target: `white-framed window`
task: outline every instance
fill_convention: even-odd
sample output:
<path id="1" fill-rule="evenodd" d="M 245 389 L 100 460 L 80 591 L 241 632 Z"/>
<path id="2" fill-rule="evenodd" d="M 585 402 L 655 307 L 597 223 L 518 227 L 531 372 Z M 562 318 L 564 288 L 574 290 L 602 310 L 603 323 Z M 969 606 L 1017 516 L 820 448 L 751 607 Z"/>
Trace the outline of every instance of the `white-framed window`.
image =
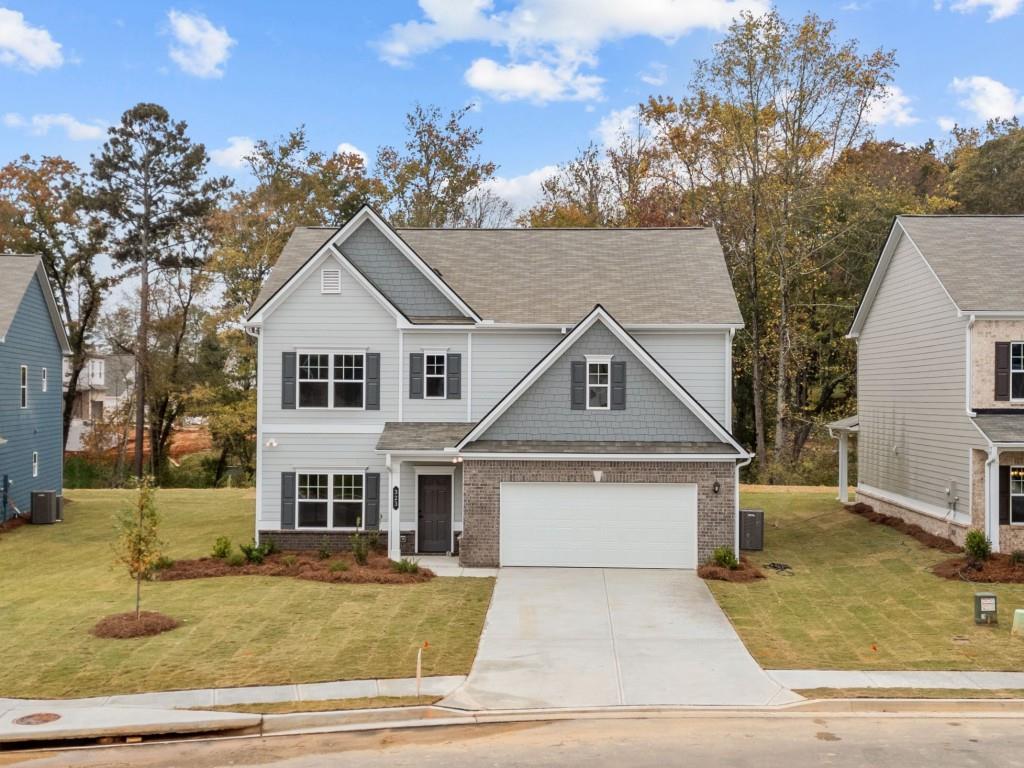
<path id="1" fill-rule="evenodd" d="M 319 352 L 315 353 L 299 353 L 297 357 L 297 408 L 331 408 L 360 410 L 365 408 L 366 367 L 366 357 L 364 352 L 344 352 L 336 353 Z"/>
<path id="2" fill-rule="evenodd" d="M 1024 525 L 1024 466 L 1010 466 L 1010 523 L 1013 525 Z"/>
<path id="3" fill-rule="evenodd" d="M 1010 394 L 1011 400 L 1018 401 L 1024 401 L 1024 342 L 1011 342 L 1011 349 L 1010 382 Z"/>
<path id="4" fill-rule="evenodd" d="M 28 365 L 20 365 L 20 408 L 24 409 L 28 407 Z"/>
<path id="5" fill-rule="evenodd" d="M 610 410 L 610 357 L 597 357 L 587 356 L 587 410 Z"/>
<path id="6" fill-rule="evenodd" d="M 425 362 L 425 380 L 424 397 L 428 399 L 446 399 L 446 369 L 447 355 L 443 353 L 426 352 L 424 356 Z"/>
<path id="7" fill-rule="evenodd" d="M 363 529 L 365 517 L 365 475 L 361 472 L 318 472 L 297 473 L 297 529 Z"/>
<path id="8" fill-rule="evenodd" d="M 324 268 L 321 272 L 321 294 L 341 294 L 341 270 L 336 268 Z"/>
<path id="9" fill-rule="evenodd" d="M 48 389 L 48 377 L 47 368 L 41 368 L 41 391 L 45 393 Z"/>
<path id="10" fill-rule="evenodd" d="M 361 353 L 334 354 L 334 381 L 332 406 L 336 408 L 363 409 L 365 401 L 365 355 Z"/>
<path id="11" fill-rule="evenodd" d="M 34 478 L 38 477 L 39 465 L 39 457 L 38 452 L 32 452 L 32 477 Z"/>
<path id="12" fill-rule="evenodd" d="M 322 353 L 298 355 L 297 402 L 298 408 L 324 408 L 329 407 L 330 393 L 330 354 Z"/>

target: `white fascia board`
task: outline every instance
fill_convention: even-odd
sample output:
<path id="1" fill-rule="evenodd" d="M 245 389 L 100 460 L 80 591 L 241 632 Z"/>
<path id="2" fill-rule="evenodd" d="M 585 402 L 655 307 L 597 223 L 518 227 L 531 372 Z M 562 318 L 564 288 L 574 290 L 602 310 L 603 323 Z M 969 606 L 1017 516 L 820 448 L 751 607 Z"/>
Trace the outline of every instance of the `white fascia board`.
<path id="1" fill-rule="evenodd" d="M 54 296 L 42 259 L 40 257 L 36 267 L 35 276 L 39 283 L 44 296 L 44 300 L 62 351 L 62 356 L 67 357 L 71 356 L 72 352 L 61 315 Z"/>
<path id="2" fill-rule="evenodd" d="M 690 332 L 694 333 L 739 330 L 745 327 L 744 323 L 734 324 L 708 323 L 704 324 L 639 324 L 622 324 L 625 329 L 632 332 Z M 530 323 L 492 322 L 484 320 L 476 326 L 474 330 L 499 331 L 560 331 L 573 328 L 575 323 Z"/>
<path id="3" fill-rule="evenodd" d="M 450 449 L 440 450 L 412 450 L 376 449 L 377 454 L 389 454 L 393 457 L 443 459 L 449 464 L 453 458 L 460 458 L 464 461 L 479 460 L 533 460 L 556 461 L 690 461 L 734 462 L 748 458 L 748 454 L 676 454 L 654 453 L 613 454 L 603 453 L 522 453 L 500 452 L 461 452 L 453 453 Z"/>
<path id="4" fill-rule="evenodd" d="M 735 448 L 744 457 L 748 453 L 738 444 L 730 433 L 694 398 L 599 304 L 590 314 L 552 348 L 539 363 L 510 390 L 457 446 L 460 450 L 481 436 L 526 390 L 564 354 L 567 349 L 598 321 L 602 322 L 618 339 L 628 349 L 682 402 L 690 409 L 707 428 L 721 440 Z"/>
<path id="5" fill-rule="evenodd" d="M 476 322 L 482 320 L 477 314 L 403 239 L 370 207 L 364 205 L 329 241 L 339 252 L 344 241 L 365 221 L 371 221 L 374 225 L 448 300 Z"/>

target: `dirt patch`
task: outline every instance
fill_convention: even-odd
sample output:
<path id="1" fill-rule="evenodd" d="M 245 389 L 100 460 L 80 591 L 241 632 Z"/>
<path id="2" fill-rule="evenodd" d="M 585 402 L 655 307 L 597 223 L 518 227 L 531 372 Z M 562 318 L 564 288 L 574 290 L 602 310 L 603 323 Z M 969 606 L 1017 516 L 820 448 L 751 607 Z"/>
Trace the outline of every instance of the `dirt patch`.
<path id="1" fill-rule="evenodd" d="M 240 575 L 280 576 L 331 583 L 368 584 L 404 584 L 425 582 L 436 576 L 431 570 L 421 567 L 415 573 L 395 571 L 388 557 L 371 553 L 366 565 L 358 565 L 350 554 L 333 555 L 323 560 L 316 554 L 283 552 L 267 556 L 262 564 L 249 563 L 233 566 L 223 559 L 208 557 L 191 560 L 179 560 L 158 572 L 156 578 L 162 581 L 167 581 Z"/>
<path id="2" fill-rule="evenodd" d="M 1024 583 L 1024 564 L 1015 564 L 1010 555 L 994 552 L 986 562 L 974 563 L 964 557 L 953 558 L 939 563 L 932 567 L 932 572 L 943 578 L 973 582 L 996 583 Z"/>
<path id="3" fill-rule="evenodd" d="M 117 614 L 106 617 L 96 624 L 90 632 L 95 636 L 101 638 L 110 638 L 121 639 L 156 635 L 173 629 L 179 626 L 179 621 L 160 613 L 148 611 L 142 611 L 138 617 L 132 612 Z"/>
<path id="4" fill-rule="evenodd" d="M 731 569 L 711 563 L 707 563 L 699 567 L 697 573 L 702 579 L 717 580 L 738 583 L 746 583 L 766 578 L 764 573 L 749 562 L 745 556 L 741 556 L 738 569 Z"/>
<path id="5" fill-rule="evenodd" d="M 919 526 L 905 521 L 897 517 L 887 515 L 877 512 L 870 506 L 861 502 L 845 505 L 846 510 L 861 517 L 870 522 L 890 527 L 913 538 L 928 547 L 948 553 L 958 553 L 962 551 L 961 547 L 950 540 L 926 531 Z"/>

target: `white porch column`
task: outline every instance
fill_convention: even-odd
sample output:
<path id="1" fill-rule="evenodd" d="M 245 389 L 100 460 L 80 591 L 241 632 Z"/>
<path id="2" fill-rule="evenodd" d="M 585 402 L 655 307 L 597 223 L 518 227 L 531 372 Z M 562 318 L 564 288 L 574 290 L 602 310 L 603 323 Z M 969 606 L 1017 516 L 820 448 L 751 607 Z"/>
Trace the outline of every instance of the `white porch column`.
<path id="1" fill-rule="evenodd" d="M 838 498 L 841 502 L 848 503 L 848 433 L 842 430 L 839 434 L 839 458 L 838 481 L 839 485 Z"/>
<path id="2" fill-rule="evenodd" d="M 400 486 L 402 461 L 393 459 L 390 463 L 390 486 L 387 501 L 389 514 L 388 533 L 388 548 L 389 558 L 396 561 L 401 560 L 401 503 L 406 502 L 400 498 Z M 396 510 L 394 502 L 397 498 L 400 502 Z"/>
<path id="3" fill-rule="evenodd" d="M 985 521 L 986 533 L 992 544 L 993 551 L 1000 552 L 999 502 L 999 449 L 991 445 L 985 465 L 984 481 L 985 485 Z"/>

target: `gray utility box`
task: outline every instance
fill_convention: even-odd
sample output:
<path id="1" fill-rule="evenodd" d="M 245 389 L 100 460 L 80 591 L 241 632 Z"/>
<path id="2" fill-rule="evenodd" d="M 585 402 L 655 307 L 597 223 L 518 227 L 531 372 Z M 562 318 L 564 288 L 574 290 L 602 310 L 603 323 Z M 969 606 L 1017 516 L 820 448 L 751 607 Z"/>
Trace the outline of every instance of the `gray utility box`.
<path id="1" fill-rule="evenodd" d="M 37 491 L 31 493 L 31 523 L 36 525 L 43 524 L 52 524 L 58 521 L 58 504 L 56 491 Z"/>
<path id="2" fill-rule="evenodd" d="M 764 511 L 760 509 L 740 509 L 740 550 L 758 551 L 763 550 L 764 542 Z"/>

